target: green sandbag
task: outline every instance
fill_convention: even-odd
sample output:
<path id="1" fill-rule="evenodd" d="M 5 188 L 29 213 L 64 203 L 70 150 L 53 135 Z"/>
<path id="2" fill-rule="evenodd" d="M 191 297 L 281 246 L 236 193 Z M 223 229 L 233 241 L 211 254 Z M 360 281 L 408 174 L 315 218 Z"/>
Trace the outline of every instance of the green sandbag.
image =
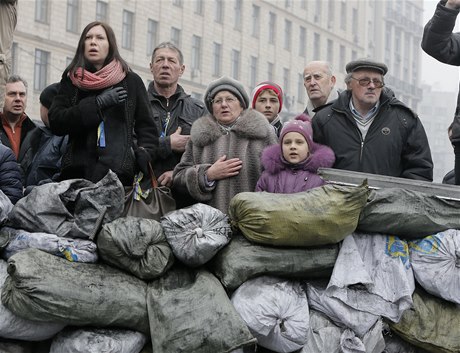
<path id="1" fill-rule="evenodd" d="M 228 353 L 242 347 L 254 344 L 256 340 L 251 334 L 247 326 L 236 311 L 221 284 L 212 274 L 204 270 L 198 270 L 188 269 L 184 267 L 175 266 L 162 277 L 149 283 L 147 301 L 150 323 L 153 352 L 158 353 L 186 352 L 201 353 Z"/>
<path id="2" fill-rule="evenodd" d="M 358 223 L 359 215 L 367 200 L 368 193 L 367 182 L 358 187 L 348 186 L 342 186 L 329 184 L 300 193 L 288 194 L 277 194 L 262 192 L 245 192 L 235 195 L 230 202 L 229 213 L 232 225 L 240 229 L 244 236 L 253 242 L 279 246 L 312 246 L 338 243 L 355 230 Z"/>
<path id="3" fill-rule="evenodd" d="M 307 279 L 329 277 L 331 274 L 338 255 L 339 247 L 337 244 L 323 246 L 319 247 L 301 248 L 284 248 L 259 245 L 251 243 L 241 235 L 234 235 L 230 243 L 216 255 L 208 267 L 220 280 L 223 285 L 229 290 L 233 291 L 249 279 L 263 275 L 270 275 L 287 278 Z"/>
<path id="4" fill-rule="evenodd" d="M 127 328 L 150 334 L 146 301 L 147 284 L 135 277 L 106 265 L 71 262 L 36 249 L 29 249 L 15 254 L 9 259 L 7 270 L 9 275 L 6 280 L 1 295 L 2 303 L 10 310 L 17 315 L 30 320 L 58 322 L 78 326 L 109 326 Z"/>
<path id="5" fill-rule="evenodd" d="M 460 219 L 459 214 L 460 202 L 457 200 L 451 200 L 417 191 L 398 188 L 382 188 L 384 189 L 372 190 L 369 195 L 368 202 L 362 210 L 357 228 L 362 232 L 367 233 L 378 233 L 395 235 L 404 239 L 417 239 L 449 229 L 460 229 Z"/>
<path id="6" fill-rule="evenodd" d="M 160 276 L 170 268 L 174 261 L 174 255 L 167 241 L 160 223 L 154 220 L 134 217 L 122 217 L 104 225 L 98 235 L 97 240 L 97 244 L 100 256 L 104 262 L 127 271 L 141 279 L 148 280 L 156 278 Z"/>
<path id="7" fill-rule="evenodd" d="M 389 322 L 392 331 L 396 332 L 400 337 L 418 347 L 434 353 L 456 353 L 460 352 L 460 306 L 429 294 L 419 287 L 416 287 L 413 297 L 414 308 L 405 311 L 399 323 L 395 323 Z"/>

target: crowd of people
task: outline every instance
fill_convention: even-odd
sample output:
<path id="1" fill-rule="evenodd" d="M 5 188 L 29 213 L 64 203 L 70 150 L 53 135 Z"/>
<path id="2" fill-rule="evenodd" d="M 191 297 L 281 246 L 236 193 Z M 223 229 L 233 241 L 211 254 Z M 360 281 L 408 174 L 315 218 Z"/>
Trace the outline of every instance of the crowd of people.
<path id="1" fill-rule="evenodd" d="M 294 193 L 320 186 L 325 182 L 318 176 L 318 168 L 326 167 L 427 181 L 433 180 L 433 164 L 429 145 L 423 125 L 415 112 L 397 98 L 391 89 L 385 85 L 386 65 L 369 58 L 350 61 L 346 66 L 345 90 L 336 89 L 336 77 L 329 62 L 311 61 L 304 68 L 304 84 L 308 98 L 305 110 L 294 119 L 283 124 L 280 115 L 283 105 L 283 89 L 275 82 L 263 81 L 256 85 L 250 97 L 241 82 L 225 76 L 210 82 L 201 101 L 186 93 L 179 81 L 185 70 L 184 58 L 180 49 L 170 42 L 163 42 L 153 50 L 150 66 L 153 79 L 146 90 L 141 79 L 120 55 L 114 32 L 107 23 L 96 21 L 88 24 L 82 32 L 73 58 L 59 82 L 46 87 L 40 96 L 42 127 L 34 122 L 25 112 L 27 104 L 27 82 L 18 75 L 10 75 L 6 80 L 0 131 L 1 149 L 0 188 L 14 203 L 34 187 L 45 183 L 77 178 L 98 182 L 111 169 L 128 189 L 140 171 L 146 177 L 153 171 L 160 185 L 170 187 L 179 209 L 201 201 L 226 212 L 231 198 L 238 193 L 248 191 L 264 191 L 274 193 Z M 426 25 L 422 46 L 426 52 L 444 62 L 460 65 L 460 37 L 452 32 L 460 6 L 460 0 L 440 1 L 433 19 Z M 457 109 L 450 135 L 460 169 L 459 114 Z M 455 179 L 452 172 L 450 183 Z"/>

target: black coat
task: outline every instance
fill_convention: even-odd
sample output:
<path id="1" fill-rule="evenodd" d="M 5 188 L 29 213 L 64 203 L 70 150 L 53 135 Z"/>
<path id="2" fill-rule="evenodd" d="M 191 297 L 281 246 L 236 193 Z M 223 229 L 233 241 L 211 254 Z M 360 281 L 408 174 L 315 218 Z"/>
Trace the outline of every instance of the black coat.
<path id="1" fill-rule="evenodd" d="M 21 179 L 21 173 L 17 162 L 14 154 L 11 149 L 5 146 L 0 144 L 0 189 L 10 200 L 14 205 L 23 195 L 23 185 Z"/>
<path id="2" fill-rule="evenodd" d="M 76 178 L 82 178 L 95 182 L 99 181 L 105 176 L 109 169 L 116 173 L 123 185 L 132 185 L 133 179 L 137 169 L 134 151 L 136 147 L 134 140 L 134 132 L 137 139 L 137 145 L 146 148 L 153 157 L 158 144 L 158 135 L 153 119 L 144 84 L 138 75 L 130 71 L 124 79 L 114 86 L 125 88 L 129 95 L 125 102 L 100 111 L 96 102 L 96 96 L 103 91 L 87 91 L 79 89 L 73 85 L 65 72 L 61 81 L 60 91 L 54 99 L 49 112 L 49 120 L 51 131 L 57 135 L 69 135 L 68 147 L 61 161 L 61 180 Z M 98 147 L 98 127 L 102 119 L 104 122 L 106 147 Z"/>
<path id="3" fill-rule="evenodd" d="M 333 168 L 413 179 L 432 181 L 433 177 L 433 166 L 430 149 L 426 134 L 421 122 L 415 113 L 394 97 L 390 89 L 383 89 L 380 99 L 380 108 L 371 125 L 364 141 L 350 110 L 349 103 L 351 96 L 351 91 L 345 91 L 340 94 L 338 99 L 331 104 L 318 111 L 312 121 L 314 141 L 319 143 L 331 146 L 337 158 Z"/>

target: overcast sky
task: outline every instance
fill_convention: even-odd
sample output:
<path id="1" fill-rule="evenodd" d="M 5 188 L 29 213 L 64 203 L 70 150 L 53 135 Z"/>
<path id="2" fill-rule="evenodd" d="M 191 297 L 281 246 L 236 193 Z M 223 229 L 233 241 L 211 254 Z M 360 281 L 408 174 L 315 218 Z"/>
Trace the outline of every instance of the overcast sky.
<path id="1" fill-rule="evenodd" d="M 434 90 L 452 91 L 456 92 L 459 88 L 459 76 L 460 68 L 441 63 L 431 57 L 424 52 L 422 53 L 422 82 L 433 86 Z M 428 0 L 424 0 L 424 25 L 433 16 L 438 1 Z M 460 16 L 455 29 L 458 31 Z"/>

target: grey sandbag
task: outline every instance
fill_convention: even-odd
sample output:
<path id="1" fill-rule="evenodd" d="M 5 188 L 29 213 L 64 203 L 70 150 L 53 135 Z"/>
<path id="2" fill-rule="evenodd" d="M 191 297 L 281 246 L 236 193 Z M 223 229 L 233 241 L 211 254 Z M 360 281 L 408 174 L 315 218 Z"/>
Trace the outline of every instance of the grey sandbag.
<path id="1" fill-rule="evenodd" d="M 139 353 L 142 349 L 147 340 L 147 336 L 139 332 L 130 330 L 120 329 L 90 328 L 67 328 L 61 332 L 53 339 L 49 353 L 100 353 L 104 352 L 117 353 Z"/>
<path id="2" fill-rule="evenodd" d="M 48 339 L 52 337 L 64 328 L 66 324 L 45 322 L 33 321 L 20 317 L 13 313 L 0 302 L 0 337 L 9 339 L 13 339 L 27 341 L 40 341 Z M 7 264 L 5 260 L 0 260 L 0 292 L 2 289 L 7 276 Z M 3 351 L 0 346 L 0 352 L 4 352 Z"/>
<path id="3" fill-rule="evenodd" d="M 165 273 L 171 266 L 175 260 L 171 249 L 166 240 L 160 223 L 154 220 L 127 216 L 117 219 L 104 225 L 98 235 L 97 242 L 100 255 L 103 261 L 109 264 L 127 271 L 139 278 L 146 280 L 158 277 Z"/>
<path id="4" fill-rule="evenodd" d="M 0 190 L 0 225 L 4 224 L 8 219 L 8 216 L 11 211 L 13 207 L 13 205 L 10 199 L 6 196 L 2 190 Z"/>
<path id="5" fill-rule="evenodd" d="M 170 212 L 161 218 L 161 222 L 166 238 L 172 249 L 176 258 L 188 266 L 195 267 L 202 265 L 209 261 L 214 255 L 230 241 L 232 233 L 229 221 L 228 216 L 221 211 L 206 204 L 198 203 L 189 207 Z"/>
<path id="6" fill-rule="evenodd" d="M 239 234 L 235 234 L 231 242 L 216 255 L 212 261 L 208 264 L 208 268 L 217 276 L 225 287 L 229 290 L 234 290 L 249 279 L 263 275 L 271 275 L 286 278 L 292 278 L 305 279 L 327 277 L 331 275 L 339 250 L 338 244 L 328 245 L 317 247 L 302 248 L 284 247 L 274 247 L 250 243 L 246 238 Z"/>
<path id="7" fill-rule="evenodd" d="M 414 239 L 437 233 L 451 228 L 456 229 L 460 229 L 460 201 L 444 199 L 433 195 L 426 194 L 422 192 L 397 188 L 384 188 L 376 190 L 371 190 L 368 201 L 363 210 L 360 217 L 357 229 L 362 232 L 367 232 L 389 234 L 398 236 L 405 239 Z"/>
<path id="8" fill-rule="evenodd" d="M 92 264 L 73 262 L 51 255 L 36 249 L 30 249 L 17 253 L 8 260 L 8 275 L 1 296 L 3 304 L 14 313 L 21 317 L 33 320 L 60 322 L 70 325 L 83 326 L 120 327 L 132 329 L 145 333 L 149 333 L 149 328 L 146 301 L 146 283 L 126 273 L 103 264 Z"/>
<path id="9" fill-rule="evenodd" d="M 158 353 L 186 352 L 201 353 L 218 353 L 231 352 L 241 347 L 254 344 L 255 340 L 244 322 L 233 307 L 224 289 L 218 280 L 210 273 L 204 270 L 188 269 L 184 267 L 175 266 L 162 277 L 151 282 L 148 289 L 147 301 L 151 332 L 151 336 L 153 352 Z"/>
<path id="10" fill-rule="evenodd" d="M 359 215 L 367 200 L 368 190 L 366 182 L 359 186 L 344 186 L 328 184 L 308 191 L 291 194 L 276 194 L 264 192 L 245 192 L 235 195 L 230 202 L 229 213 L 232 225 L 240 229 L 243 235 L 251 241 L 263 244 L 279 246 L 314 246 L 338 243 L 355 230 L 358 223 Z"/>
<path id="11" fill-rule="evenodd" d="M 407 342 L 433 353 L 456 353 L 460 352 L 460 306 L 436 297 L 429 294 L 419 287 L 416 287 L 413 297 L 414 308 L 405 311 L 399 323 L 388 322 L 392 331 L 396 333 Z"/>
<path id="12" fill-rule="evenodd" d="M 49 183 L 34 187 L 28 195 L 17 202 L 10 213 L 8 224 L 14 228 L 26 230 L 30 232 L 41 232 L 53 234 L 63 237 L 93 239 L 103 223 L 109 222 L 119 217 L 123 211 L 124 203 L 124 188 L 115 173 L 109 171 L 105 177 L 95 184 L 83 179 L 75 179 L 67 180 L 57 183 Z"/>

